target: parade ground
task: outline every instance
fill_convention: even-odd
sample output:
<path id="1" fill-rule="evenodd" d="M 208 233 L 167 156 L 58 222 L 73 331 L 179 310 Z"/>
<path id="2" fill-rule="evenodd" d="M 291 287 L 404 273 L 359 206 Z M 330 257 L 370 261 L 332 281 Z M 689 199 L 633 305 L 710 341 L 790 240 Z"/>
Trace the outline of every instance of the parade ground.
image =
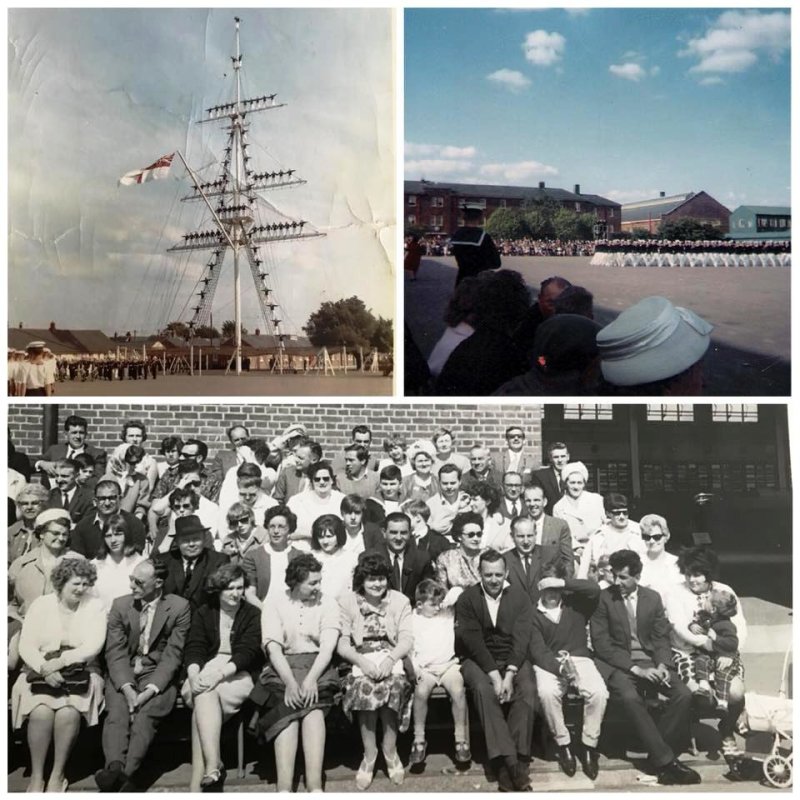
<path id="1" fill-rule="evenodd" d="M 56 383 L 55 396 L 86 397 L 132 397 L 155 396 L 169 397 L 226 396 L 242 397 L 299 396 L 308 397 L 331 396 L 391 396 L 393 392 L 393 379 L 382 375 L 351 372 L 346 374 L 338 371 L 334 376 L 324 376 L 316 373 L 283 375 L 260 372 L 248 372 L 241 375 L 225 374 L 223 370 L 209 370 L 199 374 L 160 374 L 156 380 L 78 381 L 65 381 Z"/>
<path id="2" fill-rule="evenodd" d="M 591 291 L 594 296 L 595 319 L 602 325 L 608 324 L 623 310 L 647 296 L 664 295 L 676 305 L 688 307 L 714 325 L 712 344 L 705 361 L 706 396 L 728 395 L 749 396 L 785 396 L 791 393 L 790 366 L 790 268 L 718 268 L 606 267 L 590 266 L 590 257 L 542 257 L 512 256 L 503 258 L 503 268 L 520 272 L 536 297 L 540 283 L 548 277 L 559 275 Z M 443 316 L 455 282 L 456 265 L 453 257 L 425 257 L 414 282 L 405 272 L 404 291 L 405 319 L 420 350 L 426 358 L 444 330 Z"/>

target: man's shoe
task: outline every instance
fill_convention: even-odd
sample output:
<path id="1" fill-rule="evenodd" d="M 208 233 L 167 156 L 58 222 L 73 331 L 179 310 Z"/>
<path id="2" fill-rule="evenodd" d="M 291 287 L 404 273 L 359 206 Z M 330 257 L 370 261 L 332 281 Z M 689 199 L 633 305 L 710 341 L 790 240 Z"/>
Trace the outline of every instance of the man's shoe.
<path id="1" fill-rule="evenodd" d="M 599 757 L 596 748 L 584 745 L 580 752 L 580 758 L 582 770 L 587 777 L 593 781 L 597 778 L 599 771 Z"/>
<path id="2" fill-rule="evenodd" d="M 658 783 L 662 785 L 695 785 L 701 783 L 701 777 L 696 771 L 686 766 L 676 759 L 658 771 Z"/>
<path id="3" fill-rule="evenodd" d="M 125 777 L 123 763 L 119 761 L 113 761 L 105 768 L 97 771 L 94 776 L 96 784 L 100 792 L 114 792 L 118 791 Z"/>
<path id="4" fill-rule="evenodd" d="M 508 767 L 502 759 L 497 768 L 498 788 L 498 792 L 512 792 L 516 790 L 511 777 Z"/>
<path id="5" fill-rule="evenodd" d="M 520 792 L 526 791 L 531 791 L 531 784 L 529 772 L 529 764 L 526 762 L 518 761 L 514 768 L 509 770 L 514 790 Z"/>
<path id="6" fill-rule="evenodd" d="M 467 742 L 456 742 L 455 747 L 455 761 L 459 764 L 465 764 L 471 762 L 471 753 L 469 745 Z"/>
<path id="7" fill-rule="evenodd" d="M 415 741 L 412 746 L 409 756 L 409 766 L 412 766 L 424 763 L 426 757 L 427 747 L 426 741 Z"/>
<path id="8" fill-rule="evenodd" d="M 569 745 L 558 746 L 558 763 L 562 772 L 569 777 L 573 777 L 576 773 L 577 766 L 575 757 Z"/>

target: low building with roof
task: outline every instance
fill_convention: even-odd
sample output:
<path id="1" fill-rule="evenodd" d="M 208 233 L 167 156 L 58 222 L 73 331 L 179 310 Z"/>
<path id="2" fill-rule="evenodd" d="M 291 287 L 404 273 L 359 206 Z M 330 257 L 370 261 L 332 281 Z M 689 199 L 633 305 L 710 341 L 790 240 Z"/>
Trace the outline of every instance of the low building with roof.
<path id="1" fill-rule="evenodd" d="M 742 205 L 735 209 L 730 216 L 728 238 L 738 240 L 782 240 L 791 238 L 791 208 L 787 206 L 766 206 Z"/>
<path id="2" fill-rule="evenodd" d="M 692 192 L 668 196 L 662 191 L 658 198 L 631 203 L 623 204 L 621 208 L 621 231 L 631 232 L 636 229 L 645 230 L 652 234 L 657 233 L 660 225 L 667 222 L 674 222 L 680 219 L 692 218 L 720 229 L 723 234 L 728 232 L 730 210 L 713 198 L 706 192 L 702 190 L 696 193 Z"/>
<path id="3" fill-rule="evenodd" d="M 462 208 L 466 205 L 483 209 L 483 223 L 499 208 L 518 208 L 533 201 L 545 199 L 555 200 L 561 207 L 580 213 L 593 213 L 599 223 L 604 223 L 609 235 L 620 231 L 620 204 L 595 194 L 582 194 L 579 184 L 575 184 L 573 191 L 546 186 L 542 180 L 536 187 L 448 183 L 424 180 L 404 182 L 404 218 L 406 227 L 417 227 L 427 234 L 450 235 L 463 223 Z"/>
<path id="4" fill-rule="evenodd" d="M 8 346 L 15 349 L 24 350 L 29 342 L 40 340 L 57 356 L 70 355 L 107 354 L 116 350 L 118 344 L 101 331 L 96 329 L 71 329 L 65 330 L 57 329 L 55 323 L 51 323 L 47 329 L 25 328 L 8 328 Z"/>

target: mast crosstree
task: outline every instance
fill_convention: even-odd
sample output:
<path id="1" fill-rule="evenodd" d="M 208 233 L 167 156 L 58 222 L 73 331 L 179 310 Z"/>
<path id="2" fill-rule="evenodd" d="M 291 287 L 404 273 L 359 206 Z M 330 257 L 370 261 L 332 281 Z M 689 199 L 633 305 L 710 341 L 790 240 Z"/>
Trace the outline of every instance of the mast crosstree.
<path id="1" fill-rule="evenodd" d="M 213 301 L 227 252 L 232 251 L 234 268 L 235 374 L 241 374 L 241 297 L 240 260 L 243 253 L 254 282 L 267 334 L 277 337 L 281 351 L 284 345 L 280 307 L 274 292 L 272 277 L 262 258 L 261 247 L 280 242 L 321 237 L 326 234 L 314 230 L 306 220 L 294 220 L 281 214 L 281 219 L 268 221 L 259 218 L 258 209 L 262 191 L 303 185 L 307 182 L 297 177 L 295 169 L 257 172 L 252 167 L 247 138 L 250 127 L 248 117 L 252 114 L 284 107 L 285 103 L 277 102 L 275 93 L 245 100 L 241 99 L 241 69 L 243 58 L 240 49 L 240 19 L 235 16 L 236 54 L 231 57 L 236 87 L 234 100 L 206 109 L 206 116 L 199 123 L 224 121 L 227 140 L 219 170 L 215 180 L 200 182 L 181 156 L 195 185 L 182 201 L 204 201 L 211 211 L 216 227 L 191 231 L 183 235 L 183 241 L 169 248 L 167 252 L 210 251 L 203 275 L 197 285 L 197 303 L 191 307 L 193 314 L 188 324 L 190 337 L 210 322 Z"/>

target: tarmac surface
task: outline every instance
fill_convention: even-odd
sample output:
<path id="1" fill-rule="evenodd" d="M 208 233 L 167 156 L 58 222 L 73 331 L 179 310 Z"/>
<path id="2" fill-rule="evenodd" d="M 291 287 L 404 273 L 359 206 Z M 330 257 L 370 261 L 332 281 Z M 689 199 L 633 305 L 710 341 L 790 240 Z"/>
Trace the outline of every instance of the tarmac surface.
<path id="1" fill-rule="evenodd" d="M 156 380 L 92 381 L 64 381 L 56 384 L 55 396 L 86 397 L 122 397 L 161 396 L 206 397 L 229 396 L 242 397 L 301 396 L 313 397 L 326 396 L 391 396 L 393 392 L 393 379 L 379 374 L 357 373 L 351 370 L 347 375 L 339 371 L 332 377 L 315 374 L 273 374 L 257 371 L 244 373 L 240 376 L 225 374 L 223 370 L 211 370 L 192 376 L 185 374 L 160 375 Z"/>
<path id="2" fill-rule="evenodd" d="M 587 791 L 734 792 L 776 791 L 756 781 L 731 782 L 728 770 L 717 749 L 718 741 L 712 722 L 703 721 L 694 727 L 699 754 L 684 754 L 681 759 L 701 773 L 703 783 L 694 787 L 659 787 L 632 753 L 627 759 L 602 757 L 599 778 L 593 783 L 580 773 L 570 779 L 561 773 L 555 761 L 535 756 L 531 772 L 534 791 L 561 792 Z M 390 792 L 417 793 L 449 792 L 468 793 L 495 792 L 498 788 L 479 761 L 481 732 L 472 730 L 472 748 L 475 759 L 467 771 L 458 771 L 451 760 L 452 746 L 448 703 L 439 700 L 436 709 L 432 705 L 429 720 L 440 721 L 428 735 L 429 749 L 424 771 L 415 774 L 406 769 L 406 779 L 400 788 L 390 783 L 380 758 L 370 793 Z M 741 598 L 748 625 L 748 637 L 743 652 L 747 691 L 776 696 L 780 685 L 784 657 L 792 636 L 792 615 L 787 607 L 755 597 Z M 190 775 L 190 744 L 185 738 L 188 733 L 188 716 L 177 720 L 171 735 L 163 731 L 148 755 L 144 788 L 157 792 L 186 792 Z M 245 736 L 245 778 L 236 777 L 235 735 L 227 729 L 222 753 L 228 769 L 226 792 L 275 792 L 275 777 L 272 747 L 262 748 L 249 736 Z M 362 754 L 355 730 L 341 727 L 329 730 L 325 769 L 327 792 L 355 792 L 354 777 Z M 71 791 L 97 791 L 92 775 L 102 758 L 96 729 L 81 734 L 80 753 L 73 754 L 68 771 Z M 27 784 L 25 747 L 17 741 L 10 754 L 8 788 L 12 792 L 24 792 Z M 772 737 L 765 734 L 753 734 L 740 741 L 751 757 L 763 756 L 772 747 Z M 406 764 L 411 741 L 409 733 L 401 736 L 400 755 Z M 757 570 L 763 575 L 769 568 L 766 564 Z M 759 763 L 753 762 L 755 771 L 760 771 Z M 786 687 L 792 697 L 791 682 Z M 176 731 L 183 739 L 176 741 Z"/>
<path id="3" fill-rule="evenodd" d="M 688 307 L 715 326 L 705 364 L 706 396 L 787 396 L 791 393 L 790 364 L 791 325 L 790 268 L 670 268 L 592 267 L 589 257 L 544 257 L 508 256 L 503 258 L 503 268 L 520 271 L 535 298 L 542 280 L 557 274 L 593 292 L 596 318 L 601 325 L 608 324 L 623 310 L 647 296 L 663 295 L 677 305 Z M 443 316 L 454 286 L 456 271 L 455 259 L 451 257 L 423 258 L 416 282 L 405 272 L 404 291 L 405 319 L 420 350 L 426 358 L 444 330 Z"/>

